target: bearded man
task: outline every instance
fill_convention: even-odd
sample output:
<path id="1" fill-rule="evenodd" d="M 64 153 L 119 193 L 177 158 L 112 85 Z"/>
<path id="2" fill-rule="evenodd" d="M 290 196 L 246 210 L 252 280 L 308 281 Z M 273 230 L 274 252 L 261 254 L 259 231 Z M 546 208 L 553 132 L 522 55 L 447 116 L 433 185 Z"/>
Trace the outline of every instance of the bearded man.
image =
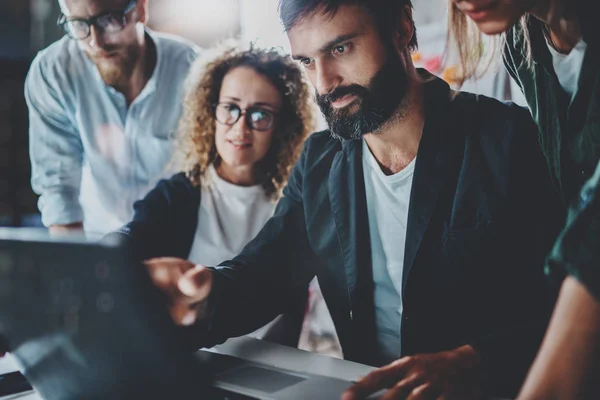
<path id="1" fill-rule="evenodd" d="M 410 0 L 280 0 L 280 16 L 291 46 L 292 56 L 304 67 L 330 129 L 312 135 L 307 141 L 272 218 L 238 256 L 217 266 L 199 266 L 179 259 L 156 259 L 146 263 L 156 284 L 168 297 L 173 320 L 185 327 L 194 347 L 208 346 L 247 333 L 269 321 L 302 294 L 311 278 L 317 276 L 346 359 L 381 367 L 348 389 L 345 399 L 363 398 L 386 389 L 385 399 L 476 399 L 486 395 L 515 396 L 538 349 L 551 308 L 553 293 L 546 292 L 542 261 L 560 227 L 558 195 L 551 182 L 529 111 L 493 99 L 452 90 L 447 83 L 414 66 L 410 54 L 418 45 Z M 146 229 L 153 229 L 152 211 L 168 205 L 169 195 L 157 193 L 136 211 L 136 225 L 122 233 L 135 246 L 136 237 Z"/>
<path id="2" fill-rule="evenodd" d="M 25 85 L 26 99 L 29 107 L 30 155 L 32 166 L 32 187 L 38 195 L 43 224 L 53 232 L 84 229 L 89 236 L 99 237 L 131 220 L 134 202 L 144 196 L 166 172 L 165 167 L 170 160 L 174 149 L 173 135 L 181 112 L 183 82 L 197 53 L 195 46 L 179 38 L 153 32 L 145 26 L 148 16 L 147 0 L 59 0 L 62 13 L 57 23 L 67 35 L 39 53 L 32 64 Z"/>

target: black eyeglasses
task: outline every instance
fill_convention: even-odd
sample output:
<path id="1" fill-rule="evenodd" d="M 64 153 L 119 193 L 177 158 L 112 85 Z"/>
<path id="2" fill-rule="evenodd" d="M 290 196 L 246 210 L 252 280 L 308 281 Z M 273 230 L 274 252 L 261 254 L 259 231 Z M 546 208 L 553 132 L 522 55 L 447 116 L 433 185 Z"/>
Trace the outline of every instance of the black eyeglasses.
<path id="1" fill-rule="evenodd" d="M 131 0 L 122 11 L 108 12 L 86 19 L 79 18 L 69 19 L 63 14 L 60 15 L 56 24 L 62 28 L 69 37 L 76 40 L 82 40 L 88 38 L 91 33 L 91 27 L 92 25 L 106 33 L 114 33 L 122 31 L 127 23 L 126 15 L 134 9 L 138 0 Z"/>
<path id="2" fill-rule="evenodd" d="M 275 113 L 260 107 L 249 107 L 243 110 L 235 103 L 218 103 L 215 107 L 215 117 L 217 121 L 225 125 L 232 126 L 239 120 L 241 116 L 245 114 L 245 121 L 248 126 L 257 131 L 267 131 L 272 127 L 275 119 Z"/>

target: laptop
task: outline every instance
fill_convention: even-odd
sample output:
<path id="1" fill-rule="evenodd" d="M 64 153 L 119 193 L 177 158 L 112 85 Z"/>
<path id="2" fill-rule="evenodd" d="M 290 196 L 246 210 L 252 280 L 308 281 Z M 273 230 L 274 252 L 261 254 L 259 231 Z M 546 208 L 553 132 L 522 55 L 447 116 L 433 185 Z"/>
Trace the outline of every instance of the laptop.
<path id="1" fill-rule="evenodd" d="M 152 283 L 143 265 L 132 258 L 123 246 L 115 242 L 89 242 L 80 237 L 51 238 L 46 231 L 39 230 L 0 228 L 0 334 L 19 363 L 24 376 L 44 399 L 119 398 L 271 399 L 337 399 L 351 383 L 343 380 L 286 370 L 207 351 L 191 352 L 179 338 L 180 330 L 172 321 L 167 311 L 165 296 Z"/>

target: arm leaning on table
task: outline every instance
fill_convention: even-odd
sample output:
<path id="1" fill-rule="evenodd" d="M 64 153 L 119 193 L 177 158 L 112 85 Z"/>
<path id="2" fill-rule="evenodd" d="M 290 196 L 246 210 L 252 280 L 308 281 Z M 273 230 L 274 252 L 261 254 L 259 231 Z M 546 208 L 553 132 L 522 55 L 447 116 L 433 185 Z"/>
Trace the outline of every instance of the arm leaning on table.
<path id="1" fill-rule="evenodd" d="M 79 201 L 83 155 L 83 147 L 79 133 L 68 115 L 60 88 L 55 87 L 45 72 L 52 70 L 43 64 L 43 58 L 38 57 L 33 62 L 25 83 L 25 95 L 29 111 L 29 142 L 32 171 L 31 184 L 34 192 L 40 195 L 38 206 L 42 215 L 42 222 L 54 232 L 82 228 L 83 214 Z"/>

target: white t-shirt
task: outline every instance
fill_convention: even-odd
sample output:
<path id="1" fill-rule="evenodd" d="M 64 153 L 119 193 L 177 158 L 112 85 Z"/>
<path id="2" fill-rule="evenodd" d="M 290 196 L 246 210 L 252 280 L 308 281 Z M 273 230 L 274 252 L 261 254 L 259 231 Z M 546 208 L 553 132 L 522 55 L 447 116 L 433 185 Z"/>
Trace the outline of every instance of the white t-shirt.
<path id="1" fill-rule="evenodd" d="M 556 74 L 560 84 L 563 89 L 570 97 L 572 99 L 578 88 L 578 83 L 585 54 L 588 45 L 582 40 L 567 54 L 563 54 L 559 52 L 546 40 L 550 52 L 552 56 L 554 70 Z"/>
<path id="2" fill-rule="evenodd" d="M 403 170 L 387 177 L 384 173 L 363 139 L 363 167 L 368 215 L 374 288 L 374 294 L 377 336 L 380 352 L 380 358 L 382 362 L 387 363 L 400 358 L 401 351 L 402 289 L 402 283 L 407 223 L 410 197 L 416 158 Z"/>
<path id="3" fill-rule="evenodd" d="M 217 265 L 238 255 L 246 244 L 256 236 L 273 213 L 276 203 L 267 197 L 261 185 L 245 187 L 233 184 L 222 179 L 216 172 L 215 168 L 211 164 L 207 171 L 207 184 L 202 185 L 201 200 L 198 215 L 198 223 L 194 240 L 188 259 L 193 263 L 211 266 Z"/>

